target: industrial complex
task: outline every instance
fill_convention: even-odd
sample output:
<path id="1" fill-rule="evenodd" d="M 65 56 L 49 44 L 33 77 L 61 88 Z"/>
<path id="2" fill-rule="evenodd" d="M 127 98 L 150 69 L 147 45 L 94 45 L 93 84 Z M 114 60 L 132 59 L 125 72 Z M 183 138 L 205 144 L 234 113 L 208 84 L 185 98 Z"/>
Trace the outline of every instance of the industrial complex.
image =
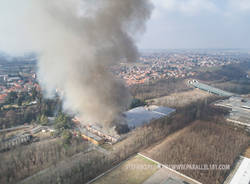
<path id="1" fill-rule="evenodd" d="M 236 94 L 221 90 L 205 84 L 201 83 L 196 80 L 189 80 L 188 83 L 189 84 L 194 87 L 223 97 L 227 97 L 227 99 L 218 101 L 214 104 L 215 106 L 222 107 L 229 109 L 230 112 L 228 116 L 226 117 L 228 121 L 236 125 L 242 126 L 246 128 L 246 130 L 250 130 L 250 98 L 246 98 Z"/>
<path id="2" fill-rule="evenodd" d="M 215 104 L 216 106 L 228 108 L 230 110 L 230 114 L 227 116 L 227 120 L 230 122 L 234 123 L 234 124 L 246 127 L 247 130 L 250 130 L 250 100 L 249 98 L 245 98 L 238 96 L 233 96 L 228 99 L 216 102 Z"/>
<path id="3" fill-rule="evenodd" d="M 128 111 L 124 112 L 121 121 L 126 124 L 127 124 L 130 130 L 143 125 L 147 124 L 153 120 L 168 116 L 175 112 L 175 109 L 164 107 L 152 105 L 150 106 L 142 106 L 134 108 Z M 96 145 L 100 145 L 104 143 L 114 144 L 120 140 L 120 136 L 116 134 L 112 135 L 108 133 L 102 128 L 96 125 L 85 125 L 85 126 L 81 124 L 79 118 L 75 117 L 72 121 L 75 122 L 83 138 L 84 139 L 91 142 Z"/>
<path id="4" fill-rule="evenodd" d="M 81 128 L 81 135 L 83 138 L 83 139 L 91 142 L 96 145 L 100 145 L 104 143 L 105 141 L 103 138 L 96 135 L 90 132 L 83 128 L 82 130 Z"/>

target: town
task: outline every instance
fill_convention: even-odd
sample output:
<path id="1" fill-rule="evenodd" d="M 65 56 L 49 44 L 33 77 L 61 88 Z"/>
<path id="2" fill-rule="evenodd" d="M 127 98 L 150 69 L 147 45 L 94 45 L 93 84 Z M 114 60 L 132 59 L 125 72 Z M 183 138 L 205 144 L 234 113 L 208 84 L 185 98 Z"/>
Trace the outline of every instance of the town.
<path id="1" fill-rule="evenodd" d="M 20 93 L 31 92 L 32 88 L 36 88 L 40 91 L 40 88 L 37 81 L 36 66 L 36 59 L 34 55 L 28 55 L 24 57 L 12 57 L 3 53 L 1 54 L 0 52 L 0 100 L 1 104 L 4 103 L 9 93 L 13 92 Z"/>
<path id="2" fill-rule="evenodd" d="M 215 68 L 221 66 L 243 62 L 250 58 L 250 53 L 241 53 L 236 51 L 224 50 L 216 51 L 210 50 L 204 51 L 200 50 L 194 51 L 190 50 L 184 50 L 183 52 L 171 50 L 161 51 L 160 50 L 156 52 L 143 52 L 139 59 L 136 63 L 129 64 L 127 63 L 123 63 L 118 66 L 114 67 L 112 71 L 120 78 L 124 80 L 128 86 L 136 84 L 141 84 L 151 82 L 155 80 L 163 79 L 176 78 L 183 78 L 192 77 L 198 74 L 201 68 Z"/>

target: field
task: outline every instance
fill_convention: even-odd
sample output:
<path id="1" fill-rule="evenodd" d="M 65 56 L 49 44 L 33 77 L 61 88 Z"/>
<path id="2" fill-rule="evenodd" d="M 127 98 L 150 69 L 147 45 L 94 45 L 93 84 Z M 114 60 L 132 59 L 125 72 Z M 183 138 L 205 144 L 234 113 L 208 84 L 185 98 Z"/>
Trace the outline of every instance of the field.
<path id="1" fill-rule="evenodd" d="M 178 164 L 193 164 L 200 165 L 209 164 L 207 165 L 214 164 L 218 165 L 222 164 L 229 165 L 232 167 L 234 162 L 240 154 L 241 154 L 245 151 L 250 141 L 250 137 L 241 131 L 237 131 L 229 126 L 224 125 L 220 124 L 216 124 L 212 122 L 196 121 L 191 125 L 169 136 L 162 142 L 152 147 L 145 150 L 143 154 L 159 162 L 167 165 Z M 205 170 L 199 169 L 180 169 L 178 171 L 205 184 L 218 183 L 222 183 L 226 176 L 229 174 L 230 170 L 228 169 L 220 169 L 222 170 L 212 169 Z"/>
<path id="2" fill-rule="evenodd" d="M 137 155 L 138 156 L 133 157 L 106 175 L 95 181 L 93 184 L 109 184 L 113 183 L 126 184 L 140 184 L 142 183 L 151 176 L 159 169 L 156 164 Z"/>
<path id="3" fill-rule="evenodd" d="M 166 96 L 149 100 L 147 101 L 148 103 L 162 106 L 166 106 L 174 108 L 182 107 L 194 102 L 196 102 L 199 100 L 203 100 L 209 97 L 213 96 L 213 95 L 201 90 L 197 89 L 193 89 L 193 90 L 185 92 L 174 93 L 168 96 Z"/>
<path id="4" fill-rule="evenodd" d="M 250 158 L 250 147 L 248 147 L 244 154 L 245 157 Z"/>

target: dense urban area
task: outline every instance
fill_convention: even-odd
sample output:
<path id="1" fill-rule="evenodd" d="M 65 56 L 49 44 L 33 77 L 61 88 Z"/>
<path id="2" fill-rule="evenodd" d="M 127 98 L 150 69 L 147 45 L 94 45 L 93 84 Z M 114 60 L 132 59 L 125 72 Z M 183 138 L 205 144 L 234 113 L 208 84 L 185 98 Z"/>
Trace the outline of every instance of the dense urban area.
<path id="1" fill-rule="evenodd" d="M 53 183 L 63 184 L 74 183 L 102 184 L 119 183 L 148 184 L 153 183 L 202 184 L 235 184 L 240 181 L 250 181 L 250 56 L 250 50 L 230 49 L 216 49 L 184 50 L 143 50 L 135 63 L 122 62 L 121 64 L 110 67 L 111 74 L 118 80 L 123 80 L 130 91 L 132 98 L 131 106 L 121 115 L 122 119 L 112 127 L 108 129 L 94 124 L 84 124 L 77 116 L 63 111 L 61 99 L 56 94 L 52 99 L 48 98 L 39 84 L 37 69 L 37 56 L 33 53 L 15 57 L 0 51 L 0 183 L 46 184 Z"/>

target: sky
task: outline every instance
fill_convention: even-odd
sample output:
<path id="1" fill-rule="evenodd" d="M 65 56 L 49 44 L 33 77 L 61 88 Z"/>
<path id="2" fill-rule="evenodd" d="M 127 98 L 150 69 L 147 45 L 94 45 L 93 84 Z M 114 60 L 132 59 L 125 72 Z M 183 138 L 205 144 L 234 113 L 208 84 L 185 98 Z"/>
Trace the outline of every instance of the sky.
<path id="1" fill-rule="evenodd" d="M 145 34 L 141 39 L 139 45 L 140 48 L 149 49 L 164 49 L 187 48 L 250 48 L 250 0 L 153 0 L 155 7 L 151 20 L 147 23 L 147 30 Z"/>
<path id="2" fill-rule="evenodd" d="M 151 18 L 147 24 L 147 28 L 144 35 L 139 36 L 136 40 L 137 44 L 140 49 L 168 49 L 191 48 L 250 48 L 250 39 L 249 35 L 250 31 L 250 0 L 152 0 L 154 6 L 154 10 Z M 0 0 L 0 50 L 9 52 L 16 51 L 28 50 L 32 47 L 32 43 L 27 39 L 29 36 L 23 16 L 27 16 L 32 9 L 23 1 L 18 0 Z"/>

